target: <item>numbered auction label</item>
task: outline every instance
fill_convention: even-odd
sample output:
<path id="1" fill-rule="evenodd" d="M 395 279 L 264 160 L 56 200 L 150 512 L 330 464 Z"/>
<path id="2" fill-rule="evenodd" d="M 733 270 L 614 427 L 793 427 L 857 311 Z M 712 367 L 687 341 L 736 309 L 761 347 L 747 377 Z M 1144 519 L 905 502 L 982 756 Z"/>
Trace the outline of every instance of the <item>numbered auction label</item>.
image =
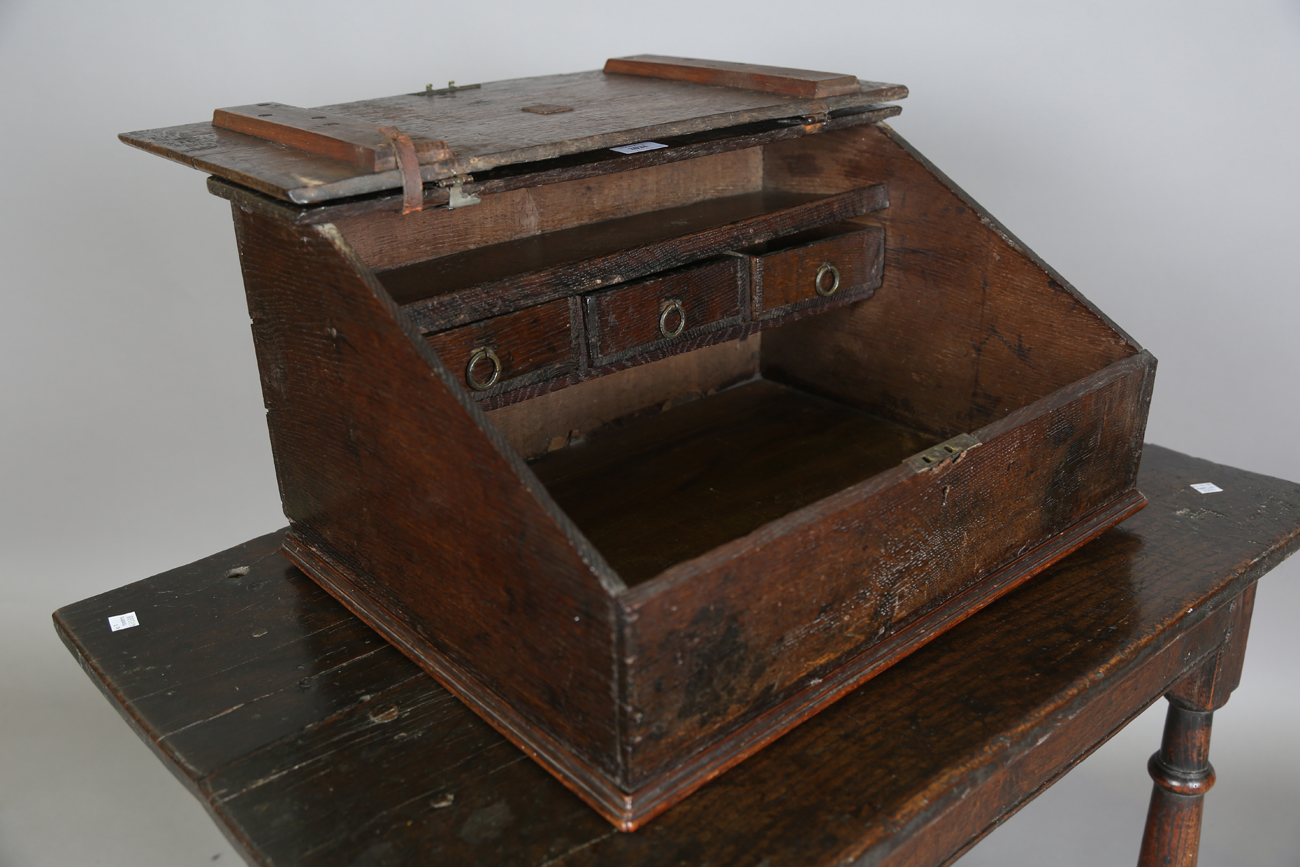
<path id="1" fill-rule="evenodd" d="M 124 614 L 109 617 L 108 621 L 111 631 L 114 632 L 134 627 L 140 625 L 135 611 Z"/>
<path id="2" fill-rule="evenodd" d="M 632 154 L 667 147 L 666 144 L 651 142 L 643 142 L 610 148 L 610 150 L 624 154 Z"/>

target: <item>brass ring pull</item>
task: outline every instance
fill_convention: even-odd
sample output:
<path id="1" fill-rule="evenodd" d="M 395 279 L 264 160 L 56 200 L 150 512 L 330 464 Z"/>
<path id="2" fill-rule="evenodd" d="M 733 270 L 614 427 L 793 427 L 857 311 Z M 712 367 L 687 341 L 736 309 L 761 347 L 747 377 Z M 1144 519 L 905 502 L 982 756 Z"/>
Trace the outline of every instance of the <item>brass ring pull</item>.
<path id="1" fill-rule="evenodd" d="M 829 298 L 837 291 L 840 285 L 840 273 L 834 266 L 828 263 L 823 263 L 817 271 L 814 283 L 816 293 L 821 296 Z M 831 275 L 832 279 L 829 288 L 825 286 L 824 278 L 827 274 Z"/>
<path id="2" fill-rule="evenodd" d="M 478 347 L 471 354 L 466 369 L 466 381 L 470 388 L 476 391 L 484 391 L 490 388 L 498 382 L 502 371 L 502 365 L 499 358 L 491 347 Z M 485 381 L 476 380 L 474 370 L 477 364 L 486 359 L 492 363 L 492 375 Z"/>
<path id="3" fill-rule="evenodd" d="M 686 315 L 681 301 L 673 299 L 663 302 L 659 319 L 659 332 L 666 339 L 676 338 L 683 333 L 686 323 Z M 676 327 L 670 330 L 668 326 L 668 318 L 674 312 L 678 313 L 678 321 Z"/>

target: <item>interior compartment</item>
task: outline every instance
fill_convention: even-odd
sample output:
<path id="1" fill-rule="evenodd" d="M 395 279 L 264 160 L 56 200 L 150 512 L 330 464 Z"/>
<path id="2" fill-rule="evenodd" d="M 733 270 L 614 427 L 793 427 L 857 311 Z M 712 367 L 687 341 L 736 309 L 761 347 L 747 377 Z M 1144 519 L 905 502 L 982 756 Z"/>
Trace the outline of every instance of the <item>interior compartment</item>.
<path id="1" fill-rule="evenodd" d="M 683 561 L 705 553 L 781 517 L 896 465 L 938 441 L 930 436 L 838 402 L 758 378 L 653 416 L 598 429 L 588 440 L 534 459 L 530 465 L 551 494 L 629 587 L 638 584 Z"/>
<path id="2" fill-rule="evenodd" d="M 580 371 L 487 406 L 489 418 L 626 584 L 630 587 L 887 470 L 956 435 L 973 432 L 1137 351 L 1085 302 L 1070 292 L 1043 293 L 1041 264 L 1015 256 L 974 256 L 989 228 L 925 162 L 873 126 L 784 141 L 714 158 L 648 168 L 584 181 L 592 207 L 574 210 L 575 190 L 530 189 L 508 209 L 508 202 L 410 218 L 398 236 L 377 231 L 381 218 L 342 228 L 413 322 L 426 333 L 502 314 L 504 301 L 525 307 L 559 297 L 580 298 L 589 315 L 572 319 L 582 330 Z M 589 344 L 598 299 L 637 308 L 632 293 L 677 268 L 724 252 L 739 256 L 750 284 L 747 326 L 667 356 L 638 353 L 641 347 L 661 345 L 650 332 L 617 345 Z M 820 262 L 883 234 L 884 263 L 881 287 L 815 310 L 787 286 L 818 283 Z M 867 215 L 849 197 L 878 183 L 909 195 Z M 458 249 L 458 238 L 488 239 L 491 246 Z M 856 260 L 841 277 L 861 285 Z M 768 306 L 759 289 L 774 289 Z M 712 183 L 692 191 L 701 176 Z"/>

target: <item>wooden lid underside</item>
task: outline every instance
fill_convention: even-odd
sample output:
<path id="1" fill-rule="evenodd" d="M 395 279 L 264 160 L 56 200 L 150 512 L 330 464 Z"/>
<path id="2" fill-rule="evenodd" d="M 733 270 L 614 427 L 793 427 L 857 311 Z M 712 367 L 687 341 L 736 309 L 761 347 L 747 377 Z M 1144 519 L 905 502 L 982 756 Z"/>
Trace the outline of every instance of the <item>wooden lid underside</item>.
<path id="1" fill-rule="evenodd" d="M 395 128 L 416 143 L 420 158 L 419 175 L 424 184 L 462 177 L 494 168 L 787 117 L 825 118 L 829 112 L 901 99 L 908 94 L 905 86 L 872 82 L 843 86 L 844 75 L 835 79 L 837 95 L 812 97 L 708 83 L 701 81 L 599 71 L 502 81 L 307 109 L 265 103 L 306 124 L 317 117 L 318 133 L 328 134 L 328 121 L 339 120 L 354 133 L 366 125 Z M 326 156 L 274 141 L 275 131 L 239 132 L 207 122 L 121 134 L 122 141 L 289 202 L 312 204 L 403 188 L 402 172 L 384 155 L 355 159 Z M 258 104 L 216 112 L 220 124 L 224 112 L 256 119 Z M 725 64 L 670 58 L 648 58 L 652 61 L 680 61 L 680 66 L 711 63 L 710 70 Z M 735 66 L 765 71 L 758 87 L 772 81 L 771 68 Z M 828 74 L 791 70 L 788 80 Z"/>

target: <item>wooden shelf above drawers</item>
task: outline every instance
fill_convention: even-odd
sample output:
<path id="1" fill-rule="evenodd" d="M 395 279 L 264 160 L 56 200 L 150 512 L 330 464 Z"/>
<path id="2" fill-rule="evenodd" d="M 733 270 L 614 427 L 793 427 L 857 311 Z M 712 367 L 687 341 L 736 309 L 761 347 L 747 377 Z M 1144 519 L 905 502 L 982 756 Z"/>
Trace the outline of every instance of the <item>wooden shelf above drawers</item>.
<path id="1" fill-rule="evenodd" d="M 601 222 L 487 246 L 378 273 L 380 282 L 417 327 L 429 332 L 642 277 L 742 247 L 870 213 L 888 206 L 887 188 L 879 184 L 830 195 L 763 191 L 727 197 Z"/>

